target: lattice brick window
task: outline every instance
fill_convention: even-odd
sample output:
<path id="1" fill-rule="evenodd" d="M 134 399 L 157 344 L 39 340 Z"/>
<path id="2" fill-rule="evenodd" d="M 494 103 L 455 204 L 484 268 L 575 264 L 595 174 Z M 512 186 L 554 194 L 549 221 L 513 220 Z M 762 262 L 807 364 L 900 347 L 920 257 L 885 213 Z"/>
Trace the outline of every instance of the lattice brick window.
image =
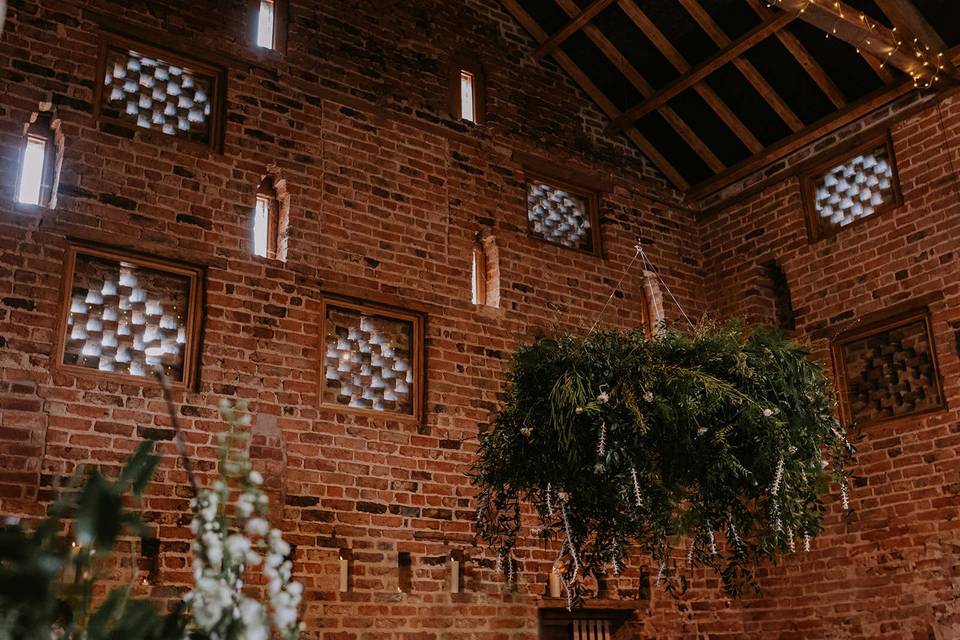
<path id="1" fill-rule="evenodd" d="M 324 403 L 352 410 L 399 414 L 419 418 L 420 414 L 422 355 L 422 317 L 418 315 L 370 305 L 362 305 L 331 299 L 324 301 L 323 315 L 325 319 L 322 397 Z"/>
<path id="2" fill-rule="evenodd" d="M 113 376 L 140 378 L 152 376 L 158 368 L 175 384 L 190 386 L 196 361 L 199 303 L 200 271 L 194 268 L 92 247 L 71 245 L 68 251 L 65 295 L 61 331 L 60 362 L 62 366 Z"/>
<path id="3" fill-rule="evenodd" d="M 936 410 L 944 406 L 942 389 L 938 372 L 929 318 L 926 310 L 901 316 L 841 335 L 833 344 L 834 358 L 838 374 L 844 418 L 864 424 L 873 423 Z"/>
<path id="4" fill-rule="evenodd" d="M 808 215 L 812 237 L 818 237 L 831 234 L 856 222 L 896 206 L 900 203 L 900 194 L 891 141 L 888 136 L 881 140 L 874 140 L 867 146 L 858 148 L 852 152 L 840 163 L 834 159 L 825 166 L 821 166 L 805 178 Z"/>
<path id="5" fill-rule="evenodd" d="M 569 187 L 559 185 L 553 181 L 533 178 L 527 184 L 527 203 L 529 230 L 533 234 L 549 242 L 571 248 L 592 252 L 597 251 L 599 244 L 596 195 Z"/>
<path id="6" fill-rule="evenodd" d="M 146 45 L 115 36 L 106 36 L 101 47 L 98 115 L 100 119 L 132 126 L 215 147 L 219 145 L 219 121 L 223 75 L 221 71 L 203 63 Z"/>

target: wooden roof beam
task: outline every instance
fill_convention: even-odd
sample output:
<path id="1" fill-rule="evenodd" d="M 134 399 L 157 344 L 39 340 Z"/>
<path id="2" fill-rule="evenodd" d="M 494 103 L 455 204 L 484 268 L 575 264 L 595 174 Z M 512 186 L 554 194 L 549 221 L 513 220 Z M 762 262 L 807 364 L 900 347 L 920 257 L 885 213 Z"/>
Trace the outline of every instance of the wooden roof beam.
<path id="1" fill-rule="evenodd" d="M 838 108 L 842 108 L 847 102 L 845 95 L 817 61 L 813 57 L 794 34 L 786 30 L 781 30 L 776 35 L 781 43 L 796 60 L 832 103 Z M 766 7 L 766 0 L 747 0 L 755 12 L 763 19 L 769 18 L 772 12 Z"/>
<path id="2" fill-rule="evenodd" d="M 674 67 L 679 73 L 685 73 L 691 68 L 687 61 L 633 0 L 619 0 L 619 6 Z M 697 83 L 693 88 L 705 102 L 753 154 L 762 149 L 762 145 L 753 133 L 725 103 L 707 83 Z M 652 89 L 648 92 L 641 92 L 646 99 L 655 92 Z"/>
<path id="3" fill-rule="evenodd" d="M 733 63 L 741 73 L 773 110 L 787 125 L 793 131 L 797 131 L 803 128 L 803 122 L 756 68 L 751 62 L 741 57 L 735 59 Z M 731 40 L 722 29 L 704 9 L 698 0 L 680 0 L 680 3 L 714 42 L 717 46 L 722 47 L 728 46 Z M 755 154 L 759 149 L 750 148 Z"/>
<path id="4" fill-rule="evenodd" d="M 910 46 L 898 46 L 899 38 L 889 29 L 868 19 L 861 13 L 841 0 L 777 0 L 776 5 L 786 11 L 797 15 L 806 22 L 816 27 L 828 35 L 834 37 L 876 57 L 884 63 L 912 75 L 917 74 L 924 76 L 923 61 L 917 58 Z"/>
<path id="5" fill-rule="evenodd" d="M 597 15 L 611 4 L 614 0 L 594 0 L 587 8 L 572 17 L 572 19 L 561 29 L 541 43 L 535 51 L 534 54 L 535 59 L 540 60 L 555 51 L 563 42 L 590 22 Z"/>
<path id="6" fill-rule="evenodd" d="M 583 32 L 601 51 L 616 68 L 625 76 L 642 96 L 647 97 L 655 91 L 653 87 L 602 32 L 597 26 L 589 24 L 584 26 Z M 727 167 L 690 127 L 668 106 L 664 105 L 658 111 L 664 119 L 677 133 L 706 163 L 716 174 L 722 171 Z M 555 0 L 568 15 L 576 15 L 578 8 L 574 0 Z"/>
<path id="7" fill-rule="evenodd" d="M 798 16 L 794 13 L 782 12 L 765 21 L 724 48 L 717 53 L 674 81 L 640 104 L 630 108 L 614 120 L 608 128 L 608 132 L 621 131 L 682 92 L 699 82 L 724 65 L 730 62 L 761 41 L 784 27 Z"/>
<path id="8" fill-rule="evenodd" d="M 568 55 L 561 51 L 554 51 L 553 56 L 557 62 L 598 105 L 613 120 L 621 114 L 612 103 L 574 62 Z M 646 138 L 635 129 L 632 129 L 625 134 L 660 170 L 675 187 L 682 191 L 688 189 L 689 183 Z M 548 40 L 548 35 L 543 30 L 522 7 L 517 0 L 500 0 L 503 5 L 537 42 L 542 44 Z"/>
<path id="9" fill-rule="evenodd" d="M 933 54 L 944 54 L 947 50 L 947 46 L 943 39 L 933 26 L 925 19 L 912 0 L 875 0 L 876 4 L 896 28 L 900 36 L 912 39 L 916 38 L 919 44 L 930 47 Z M 955 80 L 960 79 L 960 74 L 948 56 L 944 55 L 941 59 L 943 69 L 937 71 Z"/>

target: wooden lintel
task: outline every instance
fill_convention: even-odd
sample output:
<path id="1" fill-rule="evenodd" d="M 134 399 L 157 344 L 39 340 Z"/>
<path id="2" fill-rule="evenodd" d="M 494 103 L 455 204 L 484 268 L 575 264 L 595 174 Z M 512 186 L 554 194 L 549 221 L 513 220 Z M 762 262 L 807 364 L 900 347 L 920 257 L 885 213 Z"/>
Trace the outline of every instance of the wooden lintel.
<path id="1" fill-rule="evenodd" d="M 609 133 L 620 131 L 629 126 L 648 113 L 664 104 L 677 95 L 699 82 L 724 65 L 738 57 L 752 47 L 791 22 L 797 15 L 790 12 L 782 12 L 775 15 L 728 45 L 713 56 L 697 66 L 643 102 L 627 110 L 613 121 L 608 129 Z"/>
<path id="2" fill-rule="evenodd" d="M 536 59 L 542 59 L 553 52 L 565 41 L 572 35 L 581 29 L 591 21 L 594 17 L 611 4 L 614 0 L 594 0 L 588 7 L 571 18 L 569 22 L 552 36 L 543 41 L 538 47 L 534 53 Z"/>

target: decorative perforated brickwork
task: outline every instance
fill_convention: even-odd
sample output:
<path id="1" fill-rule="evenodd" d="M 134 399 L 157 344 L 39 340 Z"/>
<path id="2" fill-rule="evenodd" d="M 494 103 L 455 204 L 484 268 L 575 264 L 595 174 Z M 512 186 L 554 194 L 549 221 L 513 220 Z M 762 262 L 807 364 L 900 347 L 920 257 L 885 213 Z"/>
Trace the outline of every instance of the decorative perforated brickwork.
<path id="1" fill-rule="evenodd" d="M 103 372 L 134 376 L 150 376 L 158 366 L 171 380 L 184 381 L 191 288 L 189 276 L 165 272 L 103 257 L 80 253 L 76 256 L 65 328 L 63 364 L 74 365 Z"/>
<path id="2" fill-rule="evenodd" d="M 326 309 L 325 370 L 323 395 L 324 401 L 358 409 L 414 415 L 415 352 L 413 321 L 388 317 L 358 309 L 327 304 Z"/>
<path id="3" fill-rule="evenodd" d="M 528 184 L 528 216 L 531 232 L 551 242 L 568 247 L 592 251 L 594 247 L 590 204 L 587 198 L 536 180 Z"/>
<path id="4" fill-rule="evenodd" d="M 884 142 L 877 146 L 831 168 L 820 176 L 814 184 L 815 209 L 821 226 L 828 228 L 841 228 L 875 213 L 879 209 L 896 201 L 894 171 L 888 145 Z"/>
<path id="5" fill-rule="evenodd" d="M 943 406 L 934 354 L 926 317 L 920 315 L 845 339 L 836 347 L 841 360 L 845 389 L 845 398 L 848 417 L 862 423 L 871 423 L 923 412 Z"/>
<path id="6" fill-rule="evenodd" d="M 213 78 L 186 67 L 130 50 L 124 50 L 110 47 L 105 54 L 101 114 L 113 119 L 130 122 L 140 128 L 149 129 L 203 143 L 211 143 L 215 84 Z"/>

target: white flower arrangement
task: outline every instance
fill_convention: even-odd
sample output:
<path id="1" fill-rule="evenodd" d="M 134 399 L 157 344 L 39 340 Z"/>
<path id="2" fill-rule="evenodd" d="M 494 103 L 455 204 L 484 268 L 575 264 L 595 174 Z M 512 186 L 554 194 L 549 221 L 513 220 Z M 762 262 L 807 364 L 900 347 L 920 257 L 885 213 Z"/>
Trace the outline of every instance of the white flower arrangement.
<path id="1" fill-rule="evenodd" d="M 271 527 L 266 517 L 269 500 L 261 488 L 263 481 L 261 474 L 252 469 L 245 444 L 249 436 L 242 429 L 251 423 L 244 402 L 238 402 L 235 407 L 221 400 L 220 411 L 230 430 L 219 435 L 220 477 L 208 488 L 199 488 L 194 478 L 190 478 L 198 494 L 191 504 L 194 516 L 191 524 L 195 587 L 184 597 L 196 628 L 213 640 L 268 640 L 273 637 L 289 640 L 297 639 L 305 627 L 298 614 L 304 587 L 292 579 L 291 546 L 283 540 L 281 531 Z M 269 607 L 243 593 L 246 568 L 260 566 L 267 581 Z"/>

